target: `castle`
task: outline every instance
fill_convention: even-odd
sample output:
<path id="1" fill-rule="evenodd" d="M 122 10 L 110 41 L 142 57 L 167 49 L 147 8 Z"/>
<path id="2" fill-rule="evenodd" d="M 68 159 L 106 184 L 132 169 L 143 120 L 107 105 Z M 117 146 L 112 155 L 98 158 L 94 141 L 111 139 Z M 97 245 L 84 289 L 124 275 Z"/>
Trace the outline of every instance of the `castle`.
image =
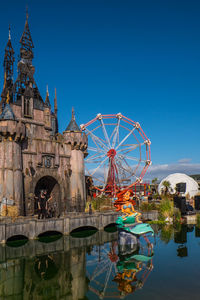
<path id="1" fill-rule="evenodd" d="M 81 132 L 75 120 L 73 110 L 71 120 L 63 134 L 58 133 L 57 104 L 56 90 L 55 89 L 54 111 L 52 111 L 47 88 L 45 101 L 42 98 L 34 78 L 35 69 L 32 62 L 34 56 L 33 51 L 34 47 L 29 28 L 27 15 L 24 30 L 20 40 L 20 52 L 19 61 L 17 65 L 18 71 L 17 81 L 13 81 L 14 51 L 11 43 L 10 28 L 8 41 L 5 49 L 5 53 L 3 65 L 4 69 L 4 81 L 0 105 L 0 198 L 1 208 L 6 205 L 15 207 L 18 215 L 33 215 L 36 211 L 36 202 L 35 197 L 39 194 L 41 189 L 47 189 L 48 194 L 52 196 L 52 204 L 57 215 L 62 215 L 68 212 L 80 212 L 85 210 L 85 189 L 84 158 L 87 154 L 87 136 Z"/>

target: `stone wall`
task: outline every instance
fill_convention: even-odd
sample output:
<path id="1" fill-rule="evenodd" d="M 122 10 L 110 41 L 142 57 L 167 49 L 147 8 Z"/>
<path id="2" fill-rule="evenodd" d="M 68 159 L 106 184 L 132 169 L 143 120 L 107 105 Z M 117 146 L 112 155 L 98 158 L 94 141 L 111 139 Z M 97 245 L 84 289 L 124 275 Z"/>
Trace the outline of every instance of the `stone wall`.
<path id="1" fill-rule="evenodd" d="M 30 218 L 26 218 L 25 220 L 18 220 L 9 223 L 8 220 L 4 223 L 0 223 L 0 243 L 5 243 L 7 239 L 13 236 L 20 235 L 26 236 L 29 239 L 35 239 L 41 234 L 48 231 L 55 231 L 63 233 L 65 235 L 69 235 L 71 231 L 81 227 L 85 227 L 90 226 L 94 227 L 102 231 L 106 226 L 115 222 L 118 214 L 110 212 L 112 213 L 97 213 L 93 215 L 81 214 L 78 216 L 70 216 L 62 218 L 56 218 L 41 220 L 34 219 Z"/>

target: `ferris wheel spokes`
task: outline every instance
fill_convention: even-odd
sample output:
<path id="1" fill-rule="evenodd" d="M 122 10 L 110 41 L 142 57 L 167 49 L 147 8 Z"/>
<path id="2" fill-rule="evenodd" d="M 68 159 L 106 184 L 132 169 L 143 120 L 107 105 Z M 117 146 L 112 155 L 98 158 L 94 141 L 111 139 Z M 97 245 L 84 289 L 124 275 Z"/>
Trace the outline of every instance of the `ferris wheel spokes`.
<path id="1" fill-rule="evenodd" d="M 119 130 L 120 122 L 120 118 L 118 118 L 117 126 L 115 128 L 113 132 L 115 132 L 114 136 L 113 134 L 112 148 L 115 148 L 116 143 L 117 139 L 117 136 L 119 140 Z M 112 135 L 111 136 L 112 138 Z"/>
<path id="2" fill-rule="evenodd" d="M 130 187 L 141 181 L 151 162 L 150 141 L 144 133 L 139 123 L 135 122 L 119 113 L 120 114 L 106 115 L 98 114 L 96 118 L 84 125 L 81 125 L 81 130 L 85 131 L 88 138 L 88 142 L 91 141 L 88 148 L 89 155 L 85 160 L 85 164 L 88 164 L 87 173 L 90 177 L 94 177 L 96 190 L 104 191 L 107 195 L 114 196 L 121 188 Z"/>
<path id="3" fill-rule="evenodd" d="M 129 173 L 128 178 L 135 175 L 135 169 L 133 170 L 124 159 L 122 160 L 118 159 L 120 160 L 116 161 L 117 164 L 119 168 L 119 170 L 121 169 L 126 172 Z M 125 163 L 126 166 L 124 166 Z M 124 164 L 123 163 L 124 161 Z"/>
<path id="4" fill-rule="evenodd" d="M 106 161 L 107 159 L 108 161 L 108 157 L 106 157 L 99 165 L 92 173 L 91 176 L 93 176 L 96 172 Z"/>
<path id="5" fill-rule="evenodd" d="M 115 149 L 116 150 L 120 147 L 129 136 L 133 133 L 136 128 L 135 126 L 125 137 L 118 145 Z"/>
<path id="6" fill-rule="evenodd" d="M 105 127 L 102 117 L 100 118 L 99 118 L 101 125 L 104 136 L 107 142 L 108 147 L 111 148 L 111 146 L 109 138 L 106 130 Z"/>
<path id="7" fill-rule="evenodd" d="M 85 129 L 87 132 L 91 137 L 94 143 L 96 144 L 97 148 L 101 150 L 101 146 L 102 148 L 103 146 L 104 150 L 108 151 L 109 149 L 102 141 L 100 138 L 95 135 L 90 131 L 86 128 Z"/>
<path id="8" fill-rule="evenodd" d="M 98 153 L 94 155 L 90 157 L 89 157 L 84 161 L 87 163 L 95 163 L 93 161 L 97 160 L 96 159 L 102 158 L 106 155 L 104 154 L 100 154 Z"/>
<path id="9" fill-rule="evenodd" d="M 127 148 L 120 148 L 122 149 L 118 150 L 118 154 L 119 152 L 128 151 L 126 153 L 130 152 L 138 148 L 138 147 L 142 147 L 141 146 L 145 144 L 143 143 L 139 143 L 137 144 L 133 144 L 133 146 L 128 146 Z M 122 147 L 124 145 L 120 146 Z"/>
<path id="10" fill-rule="evenodd" d="M 97 152 L 104 152 L 102 151 L 104 150 L 93 147 L 88 146 L 88 150 L 90 151 Z"/>

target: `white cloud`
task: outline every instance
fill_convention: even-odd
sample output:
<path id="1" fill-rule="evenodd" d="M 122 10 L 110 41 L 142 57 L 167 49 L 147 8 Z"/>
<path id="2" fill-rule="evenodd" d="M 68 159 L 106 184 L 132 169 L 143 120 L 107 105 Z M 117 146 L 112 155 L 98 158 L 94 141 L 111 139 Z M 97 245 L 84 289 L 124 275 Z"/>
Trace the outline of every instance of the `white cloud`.
<path id="1" fill-rule="evenodd" d="M 183 173 L 189 175 L 196 174 L 200 174 L 200 163 L 189 163 L 188 160 L 184 162 L 182 161 L 184 160 L 179 160 L 178 163 L 171 164 L 167 164 L 155 165 L 150 166 L 145 176 L 144 181 L 147 180 L 151 180 L 156 177 L 160 180 L 161 180 L 170 174 L 175 173 Z"/>
<path id="2" fill-rule="evenodd" d="M 191 161 L 191 159 L 189 158 L 185 158 L 178 160 L 178 163 L 183 164 L 190 163 Z"/>
<path id="3" fill-rule="evenodd" d="M 183 173 L 189 175 L 196 174 L 200 174 L 200 163 L 190 163 L 192 159 L 186 158 L 182 159 L 179 159 L 177 163 L 169 164 L 158 164 L 156 165 L 152 164 L 148 169 L 143 179 L 143 182 L 147 181 L 151 181 L 153 178 L 157 177 L 159 181 L 160 181 L 167 176 L 173 173 Z M 93 179 L 96 183 L 95 177 L 101 180 L 102 181 L 104 180 L 105 170 L 107 174 L 107 172 L 108 168 L 106 166 L 106 169 L 102 168 L 99 168 L 97 172 L 95 174 Z M 137 171 L 137 172 L 136 176 L 140 177 L 139 176 L 142 170 L 142 166 L 140 166 Z M 91 174 L 94 171 L 90 169 Z"/>

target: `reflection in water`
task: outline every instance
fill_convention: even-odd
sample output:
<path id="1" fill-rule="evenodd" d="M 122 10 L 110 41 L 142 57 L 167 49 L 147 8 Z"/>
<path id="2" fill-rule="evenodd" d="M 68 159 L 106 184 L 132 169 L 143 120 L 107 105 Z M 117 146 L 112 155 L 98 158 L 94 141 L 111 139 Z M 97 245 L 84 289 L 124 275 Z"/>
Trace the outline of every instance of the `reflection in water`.
<path id="1" fill-rule="evenodd" d="M 0 300 L 60 300 L 101 299 L 109 297 L 113 299 L 122 298 L 130 299 L 139 297 L 141 299 L 154 299 L 155 294 L 161 296 L 156 299 L 168 299 L 163 290 L 170 286 L 171 299 L 175 299 L 176 293 L 182 293 L 178 299 L 188 299 L 187 287 L 184 281 L 186 276 L 182 272 L 183 263 L 185 272 L 191 274 L 191 282 L 187 281 L 193 292 L 193 300 L 199 299 L 199 290 L 195 282 L 196 275 L 192 276 L 192 271 L 198 259 L 195 255 L 199 254 L 199 238 L 195 242 L 195 237 L 200 237 L 200 229 L 192 227 L 182 226 L 171 233 L 171 227 L 164 227 L 158 234 L 155 248 L 155 255 L 153 256 L 152 248 L 150 244 L 146 244 L 142 240 L 138 241 L 134 236 L 123 232 L 119 235 L 116 233 L 97 232 L 92 236 L 85 238 L 62 237 L 61 239 L 48 244 L 37 241 L 30 241 L 24 246 L 15 248 L 6 246 L 0 248 Z M 179 276 L 180 278 L 180 285 L 186 289 L 183 292 L 181 288 L 176 291 L 177 285 L 179 288 Z M 168 263 L 166 266 L 166 257 L 169 257 L 169 273 L 166 273 L 168 269 Z M 163 283 L 159 279 L 168 274 Z M 170 271 L 173 265 L 173 272 Z M 153 269 L 153 260 L 155 266 Z"/>
<path id="2" fill-rule="evenodd" d="M 171 240 L 173 239 L 174 230 L 173 225 L 168 224 L 163 226 L 162 227 L 160 231 L 160 238 L 164 243 L 168 244 L 170 241 Z"/>
<path id="3" fill-rule="evenodd" d="M 152 244 L 142 244 L 140 240 L 135 236 L 126 232 L 120 232 L 119 234 L 118 241 L 114 241 L 107 245 L 107 247 L 102 248 L 98 248 L 99 254 L 95 248 L 90 254 L 91 257 L 88 257 L 88 262 L 87 275 L 90 281 L 89 286 L 90 291 L 91 291 L 101 298 L 112 297 L 124 297 L 129 294 L 131 294 L 138 289 L 143 287 L 143 285 L 149 274 L 153 268 L 152 257 L 153 256 L 152 249 Z"/>
<path id="4" fill-rule="evenodd" d="M 174 242 L 179 244 L 183 244 L 187 242 L 187 227 L 188 226 L 184 225 L 182 226 L 181 226 L 180 230 L 175 232 L 174 235 Z"/>
<path id="5" fill-rule="evenodd" d="M 180 244 L 177 248 L 177 256 L 183 258 L 188 256 L 188 250 L 186 245 L 185 245 L 187 242 L 187 232 L 192 232 L 194 228 L 194 226 L 192 226 L 182 225 L 178 230 L 174 232 L 174 242 L 178 244 Z"/>
<path id="6" fill-rule="evenodd" d="M 44 256 L 40 256 L 35 259 L 35 271 L 38 276 L 42 279 L 47 280 L 51 279 L 56 276 L 60 266 L 59 265 L 57 266 L 55 261 L 58 256 L 57 254 L 55 258 L 55 255 L 42 255 Z"/>
<path id="7" fill-rule="evenodd" d="M 141 246 L 140 241 L 134 236 L 125 233 L 125 232 L 121 235 L 127 235 L 127 237 L 125 236 L 119 238 L 119 259 L 117 263 L 117 273 L 114 279 L 114 281 L 118 283 L 118 289 L 120 292 L 120 296 L 124 296 L 128 294 L 131 294 L 137 290 L 142 288 L 145 281 L 153 268 L 152 257 L 153 253 L 152 252 L 152 245 L 147 243 L 145 248 Z M 147 252 L 145 255 L 145 249 Z"/>
<path id="8" fill-rule="evenodd" d="M 188 255 L 187 247 L 182 245 L 179 245 L 177 249 L 177 256 L 182 257 L 187 257 Z"/>
<path id="9" fill-rule="evenodd" d="M 195 229 L 195 237 L 200 237 L 200 228 L 196 226 Z"/>
<path id="10" fill-rule="evenodd" d="M 61 299 L 82 299 L 87 291 L 87 287 L 85 275 L 85 247 L 81 248 L 71 249 L 65 252 L 61 251 L 37 256 L 33 258 L 16 259 L 12 259 L 0 264 L 0 300 L 14 300 L 23 299 L 38 300 Z M 53 243 L 49 243 L 49 248 L 51 249 Z M 56 242 L 54 241 L 56 249 Z"/>

